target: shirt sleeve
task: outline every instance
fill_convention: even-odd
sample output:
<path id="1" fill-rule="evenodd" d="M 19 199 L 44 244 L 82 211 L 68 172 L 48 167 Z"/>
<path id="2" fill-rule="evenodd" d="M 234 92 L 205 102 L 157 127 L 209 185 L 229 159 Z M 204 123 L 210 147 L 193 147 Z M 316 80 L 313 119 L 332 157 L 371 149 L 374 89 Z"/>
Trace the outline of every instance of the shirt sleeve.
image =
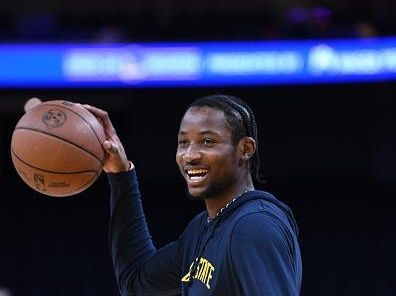
<path id="1" fill-rule="evenodd" d="M 142 207 L 141 199 L 135 169 L 129 172 L 114 174 L 108 174 L 108 178 L 111 186 L 109 239 L 110 251 L 112 258 L 116 277 L 121 295 L 125 296 L 138 295 L 148 295 L 159 296 L 176 295 L 180 294 L 180 258 L 179 253 L 180 245 L 179 240 L 172 243 L 157 251 L 153 244 L 147 225 Z"/>
<path id="2" fill-rule="evenodd" d="M 244 295 L 256 296 L 260 295 L 265 296 L 294 296 L 299 295 L 298 273 L 295 262 L 295 245 L 296 240 L 293 239 L 293 234 L 283 222 L 265 212 L 259 212 L 255 213 L 251 213 L 241 218 L 236 225 L 232 234 L 230 250 L 231 254 L 231 259 Z"/>

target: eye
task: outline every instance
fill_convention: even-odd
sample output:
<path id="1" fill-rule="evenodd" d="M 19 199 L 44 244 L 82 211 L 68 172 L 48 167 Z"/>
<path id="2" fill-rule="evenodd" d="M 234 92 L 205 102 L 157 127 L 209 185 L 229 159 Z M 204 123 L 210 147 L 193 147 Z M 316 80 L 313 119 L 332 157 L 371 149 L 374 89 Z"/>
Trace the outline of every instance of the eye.
<path id="1" fill-rule="evenodd" d="M 188 141 L 184 139 L 179 139 L 178 142 L 178 146 L 184 147 L 184 146 L 188 145 Z"/>
<path id="2" fill-rule="evenodd" d="M 204 138 L 202 142 L 203 145 L 206 146 L 211 146 L 215 144 L 215 141 L 212 139 L 208 138 Z"/>

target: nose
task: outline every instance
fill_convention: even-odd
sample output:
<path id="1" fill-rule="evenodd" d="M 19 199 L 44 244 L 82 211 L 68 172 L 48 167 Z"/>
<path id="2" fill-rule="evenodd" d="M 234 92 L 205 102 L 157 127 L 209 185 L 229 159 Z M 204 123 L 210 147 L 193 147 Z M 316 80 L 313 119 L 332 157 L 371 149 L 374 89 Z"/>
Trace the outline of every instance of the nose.
<path id="1" fill-rule="evenodd" d="M 185 152 L 183 155 L 183 160 L 188 163 L 193 163 L 201 159 L 202 155 L 201 152 L 198 147 L 195 146 L 197 145 L 191 144 L 185 151 Z"/>

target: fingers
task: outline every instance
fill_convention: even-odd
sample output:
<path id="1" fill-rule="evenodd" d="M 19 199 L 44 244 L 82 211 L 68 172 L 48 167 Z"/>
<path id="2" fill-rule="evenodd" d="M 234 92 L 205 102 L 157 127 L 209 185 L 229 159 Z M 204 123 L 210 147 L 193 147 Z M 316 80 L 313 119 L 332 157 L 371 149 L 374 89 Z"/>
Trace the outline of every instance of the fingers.
<path id="1" fill-rule="evenodd" d="M 38 105 L 42 102 L 39 98 L 33 97 L 31 98 L 27 101 L 26 102 L 24 106 L 24 109 L 25 113 L 29 111 L 31 109 Z"/>
<path id="2" fill-rule="evenodd" d="M 108 161 L 105 163 L 104 168 L 105 171 L 114 173 L 128 171 L 130 167 L 130 164 L 127 157 L 125 153 L 125 151 L 122 145 L 119 141 L 114 142 L 111 140 L 107 140 L 103 142 L 103 147 L 108 154 Z"/>
<path id="3" fill-rule="evenodd" d="M 112 150 L 112 146 L 110 142 L 106 140 L 107 141 L 103 142 L 103 147 L 106 151 L 110 152 L 114 152 Z"/>
<path id="4" fill-rule="evenodd" d="M 85 108 L 95 115 L 96 116 L 100 118 L 108 118 L 108 113 L 105 111 L 96 107 L 86 104 L 77 104 L 80 106 Z"/>
<path id="5" fill-rule="evenodd" d="M 117 135 L 111 121 L 107 112 L 103 110 L 93 106 L 86 104 L 76 104 L 79 106 L 86 109 L 87 110 L 93 114 L 102 124 L 106 135 L 111 138 Z"/>
<path id="6" fill-rule="evenodd" d="M 119 153 L 118 152 L 119 150 L 115 144 L 108 140 L 107 140 L 103 142 L 103 147 L 106 151 L 107 152 L 113 154 Z"/>
<path id="7" fill-rule="evenodd" d="M 130 167 L 130 164 L 126 155 L 125 150 L 119 138 L 118 137 L 107 112 L 103 110 L 90 105 L 84 104 L 78 104 L 78 106 L 84 108 L 90 112 L 100 121 L 103 126 L 106 137 L 106 140 L 102 144 L 103 148 L 107 153 L 107 155 L 103 169 L 106 172 L 116 173 L 121 172 L 128 171 Z"/>

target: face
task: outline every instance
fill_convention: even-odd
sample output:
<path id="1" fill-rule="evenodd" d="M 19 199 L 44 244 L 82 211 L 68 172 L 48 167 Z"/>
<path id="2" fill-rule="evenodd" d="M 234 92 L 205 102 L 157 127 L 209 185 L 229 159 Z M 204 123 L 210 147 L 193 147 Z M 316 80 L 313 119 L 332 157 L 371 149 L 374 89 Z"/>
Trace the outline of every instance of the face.
<path id="1" fill-rule="evenodd" d="M 182 174 L 186 181 L 188 190 L 191 197 L 195 199 L 215 198 L 220 195 L 232 190 L 232 188 L 242 176 L 241 167 L 236 146 L 232 144 L 231 129 L 227 126 L 224 113 L 220 110 L 204 106 L 206 107 L 193 107 L 187 110 L 181 122 L 178 137 L 178 145 L 176 157 L 176 161 Z"/>

